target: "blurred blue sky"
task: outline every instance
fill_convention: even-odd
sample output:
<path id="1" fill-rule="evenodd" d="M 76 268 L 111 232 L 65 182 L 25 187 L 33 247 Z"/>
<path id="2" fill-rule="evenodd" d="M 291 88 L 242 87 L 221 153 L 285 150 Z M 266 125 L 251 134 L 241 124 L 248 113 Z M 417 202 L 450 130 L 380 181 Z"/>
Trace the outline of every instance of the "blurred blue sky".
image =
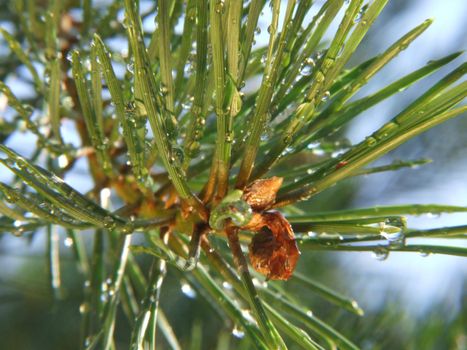
<path id="1" fill-rule="evenodd" d="M 467 123 L 464 116 L 440 126 L 408 143 L 385 158 L 385 164 L 395 158 L 404 159 L 431 158 L 434 162 L 418 169 L 372 175 L 361 180 L 353 205 L 357 207 L 376 205 L 410 203 L 440 203 L 467 206 L 467 144 L 465 138 Z M 440 256 L 425 257 L 415 254 L 393 253 L 384 261 L 375 261 L 370 254 L 348 254 L 339 255 L 341 269 L 347 269 L 348 275 L 353 281 L 354 292 L 362 295 L 361 300 L 376 306 L 388 295 L 394 299 L 400 297 L 407 310 L 418 315 L 423 314 L 433 303 L 442 302 L 450 311 L 459 310 L 465 290 L 467 274 L 467 265 L 462 257 Z M 390 2 L 368 37 L 362 44 L 360 52 L 363 56 L 368 50 L 381 52 L 396 39 L 427 18 L 433 18 L 435 23 L 373 80 L 363 92 L 373 91 L 407 73 L 422 66 L 432 59 L 437 59 L 453 52 L 466 49 L 467 40 L 467 0 L 413 0 L 409 1 L 397 0 Z M 356 143 L 398 112 L 434 82 L 465 60 L 465 53 L 462 56 L 433 76 L 416 84 L 402 94 L 397 95 L 359 117 L 348 131 L 348 137 Z M 421 217 L 409 217 L 409 224 L 421 228 L 467 224 L 467 213 L 444 215 L 439 218 Z M 462 245 L 466 242 L 451 242 L 442 243 Z"/>

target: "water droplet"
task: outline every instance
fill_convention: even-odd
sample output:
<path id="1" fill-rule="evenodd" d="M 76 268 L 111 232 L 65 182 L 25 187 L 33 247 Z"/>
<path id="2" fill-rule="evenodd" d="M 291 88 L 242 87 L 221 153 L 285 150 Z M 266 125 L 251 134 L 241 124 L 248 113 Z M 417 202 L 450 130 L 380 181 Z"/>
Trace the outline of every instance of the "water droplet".
<path id="1" fill-rule="evenodd" d="M 405 236 L 402 230 L 392 233 L 388 233 L 383 230 L 380 234 L 386 239 L 391 247 L 397 247 L 405 245 Z"/>
<path id="2" fill-rule="evenodd" d="M 227 290 L 232 290 L 232 285 L 226 281 L 225 280 L 222 284 L 223 288 Z"/>
<path id="3" fill-rule="evenodd" d="M 65 168 L 69 163 L 67 155 L 63 154 L 58 157 L 58 164 L 61 169 Z"/>
<path id="4" fill-rule="evenodd" d="M 108 300 L 108 294 L 106 293 L 101 293 L 100 297 L 100 301 L 103 303 L 106 303 Z"/>
<path id="5" fill-rule="evenodd" d="M 228 143 L 232 143 L 234 139 L 233 137 L 233 133 L 229 133 L 225 135 L 225 141 Z"/>
<path id="6" fill-rule="evenodd" d="M 169 91 L 167 87 L 163 84 L 161 84 L 160 91 L 163 96 L 167 95 Z"/>
<path id="7" fill-rule="evenodd" d="M 368 146 L 371 147 L 375 146 L 377 142 L 375 138 L 370 136 L 365 139 Z"/>
<path id="8" fill-rule="evenodd" d="M 256 322 L 256 321 L 249 310 L 243 309 L 241 311 L 242 315 L 245 319 L 251 323 L 255 324 Z"/>
<path id="9" fill-rule="evenodd" d="M 385 247 L 381 246 L 377 248 L 372 252 L 372 257 L 379 261 L 383 261 L 387 259 L 389 255 L 389 250 Z"/>
<path id="10" fill-rule="evenodd" d="M 111 216 L 108 216 L 104 217 L 104 227 L 108 229 L 109 230 L 111 230 L 115 228 L 116 224 L 114 220 Z"/>
<path id="11" fill-rule="evenodd" d="M 86 302 L 82 303 L 79 307 L 79 311 L 81 314 L 85 314 L 85 313 L 89 312 L 89 304 Z"/>
<path id="12" fill-rule="evenodd" d="M 311 310 L 307 310 L 306 313 L 307 316 L 309 317 L 313 317 L 313 312 Z"/>
<path id="13" fill-rule="evenodd" d="M 191 286 L 191 285 L 186 282 L 182 282 L 181 289 L 182 293 L 186 296 L 191 299 L 194 299 L 196 296 L 196 292 Z"/>
<path id="14" fill-rule="evenodd" d="M 71 237 L 67 237 L 66 239 L 65 237 L 64 244 L 67 247 L 71 247 L 73 244 L 73 239 Z"/>
<path id="15" fill-rule="evenodd" d="M 300 74 L 303 76 L 310 76 L 313 72 L 313 70 L 316 65 L 316 63 L 314 59 L 312 58 L 309 58 L 305 59 L 300 68 Z"/>
<path id="16" fill-rule="evenodd" d="M 183 101 L 185 102 L 181 103 L 182 108 L 186 110 L 189 110 L 190 109 L 192 105 L 192 101 L 188 100 L 189 101 Z"/>
<path id="17" fill-rule="evenodd" d="M 358 304 L 356 300 L 352 300 L 351 305 L 352 308 L 356 311 L 358 315 L 362 316 L 364 315 L 364 311 L 363 310 Z"/>
<path id="18" fill-rule="evenodd" d="M 356 16 L 354 20 L 354 23 L 359 23 L 362 19 L 368 7 L 368 4 L 365 4 L 360 10 L 358 14 Z M 364 22 L 362 22 L 362 24 L 367 24 Z"/>
<path id="19" fill-rule="evenodd" d="M 126 66 L 126 67 L 128 71 L 129 72 L 133 74 L 134 74 L 134 62 L 133 61 L 129 62 Z"/>
<path id="20" fill-rule="evenodd" d="M 263 288 L 261 289 L 267 288 L 268 285 L 266 281 L 262 281 L 256 278 L 252 278 L 252 281 L 256 288 Z"/>
<path id="21" fill-rule="evenodd" d="M 245 335 L 244 331 L 242 330 L 236 325 L 233 329 L 232 331 L 232 335 L 237 338 L 241 338 L 240 339 L 244 337 Z"/>
<path id="22" fill-rule="evenodd" d="M 427 257 L 431 255 L 431 253 L 426 251 L 420 250 L 419 253 L 420 256 L 423 257 Z"/>
<path id="23" fill-rule="evenodd" d="M 215 5 L 215 11 L 218 13 L 223 13 L 224 9 L 224 0 L 219 0 Z"/>
<path id="24" fill-rule="evenodd" d="M 20 227 L 11 233 L 13 234 L 13 235 L 17 237 L 18 237 L 22 236 L 25 230 L 24 231 L 24 227 Z"/>

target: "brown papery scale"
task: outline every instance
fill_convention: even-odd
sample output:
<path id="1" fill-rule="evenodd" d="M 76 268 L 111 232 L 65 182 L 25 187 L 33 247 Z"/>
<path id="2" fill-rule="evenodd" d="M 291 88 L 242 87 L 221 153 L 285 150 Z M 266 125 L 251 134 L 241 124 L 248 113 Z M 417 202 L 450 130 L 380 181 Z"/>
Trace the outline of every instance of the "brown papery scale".
<path id="1" fill-rule="evenodd" d="M 283 182 L 283 178 L 279 177 L 273 177 L 268 179 L 262 179 L 256 180 L 246 187 L 243 194 L 242 199 L 246 201 L 251 207 L 255 211 L 261 211 L 266 209 L 270 207 L 275 203 L 276 195 Z"/>
<path id="2" fill-rule="evenodd" d="M 288 280 L 292 275 L 299 257 L 300 253 L 297 246 L 292 228 L 288 221 L 278 212 L 265 212 L 261 214 L 261 224 L 258 219 L 254 224 L 256 233 L 253 238 L 249 246 L 249 257 L 253 268 L 262 274 L 267 276 L 268 279 L 279 280 Z"/>
<path id="3" fill-rule="evenodd" d="M 297 246 L 292 228 L 288 221 L 283 217 L 281 213 L 274 211 L 264 211 L 274 204 L 277 192 L 282 184 L 282 178 L 278 177 L 273 177 L 269 179 L 263 179 L 255 181 L 245 189 L 242 199 L 246 201 L 255 212 L 252 218 L 248 224 L 242 227 L 242 229 L 256 232 L 249 246 L 249 256 L 251 264 L 255 270 L 273 280 L 288 280 L 292 275 L 299 257 L 300 253 Z"/>

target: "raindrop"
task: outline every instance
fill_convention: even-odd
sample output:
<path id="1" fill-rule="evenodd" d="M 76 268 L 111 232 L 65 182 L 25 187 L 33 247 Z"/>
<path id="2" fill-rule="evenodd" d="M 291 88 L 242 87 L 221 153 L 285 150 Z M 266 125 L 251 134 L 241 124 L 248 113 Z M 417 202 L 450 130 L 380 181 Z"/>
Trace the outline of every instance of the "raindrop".
<path id="1" fill-rule="evenodd" d="M 358 14 L 356 16 L 354 20 L 354 23 L 359 23 L 362 19 L 365 14 L 366 11 L 368 7 L 368 4 L 365 4 L 360 10 Z M 364 22 L 362 22 L 363 25 L 367 24 Z"/>
<path id="2" fill-rule="evenodd" d="M 100 300 L 103 304 L 104 303 L 108 301 L 108 294 L 106 293 L 102 293 L 100 296 Z"/>
<path id="3" fill-rule="evenodd" d="M 235 326 L 232 331 L 232 335 L 237 338 L 243 338 L 245 335 L 244 331 L 242 330 L 237 326 Z"/>
<path id="4" fill-rule="evenodd" d="M 403 246 L 405 243 L 405 236 L 402 230 L 398 231 L 394 233 L 390 233 L 386 232 L 384 230 L 381 232 L 381 236 L 383 236 L 388 242 L 390 246 L 395 246 L 393 247 L 399 246 Z"/>
<path id="5" fill-rule="evenodd" d="M 218 13 L 222 13 L 224 10 L 224 0 L 221 0 L 217 1 L 217 2 L 215 6 L 215 11 Z"/>
<path id="6" fill-rule="evenodd" d="M 379 261 L 383 261 L 387 259 L 389 255 L 389 250 L 386 248 L 382 246 L 381 246 L 377 248 L 372 252 L 372 257 Z"/>
<path id="7" fill-rule="evenodd" d="M 66 239 L 65 237 L 64 244 L 67 247 L 71 247 L 73 244 L 73 239 L 71 237 L 67 237 Z"/>
<path id="8" fill-rule="evenodd" d="M 59 167 L 63 169 L 64 168 L 67 166 L 68 166 L 69 163 L 67 155 L 63 154 L 58 157 L 58 163 Z"/>
<path id="9" fill-rule="evenodd" d="M 364 315 L 364 311 L 363 310 L 358 304 L 356 300 L 352 300 L 351 305 L 352 308 L 356 311 L 358 315 L 362 316 Z"/>
<path id="10" fill-rule="evenodd" d="M 181 102 L 181 107 L 186 110 L 189 110 L 191 108 L 192 104 L 192 102 L 190 101 L 186 101 L 182 103 Z"/>
<path id="11" fill-rule="evenodd" d="M 82 303 L 79 307 L 79 312 L 82 314 L 89 312 L 89 304 L 86 302 Z"/>
<path id="12" fill-rule="evenodd" d="M 228 143 L 232 143 L 233 141 L 233 133 L 228 133 L 227 135 L 226 133 L 225 140 Z"/>
<path id="13" fill-rule="evenodd" d="M 326 154 L 325 150 L 324 150 L 320 148 L 316 148 L 312 150 L 312 153 L 317 156 L 324 156 Z"/>
<path id="14" fill-rule="evenodd" d="M 184 153 L 183 151 L 180 147 L 176 146 L 172 148 L 171 156 L 170 161 L 172 162 L 178 161 L 180 164 L 183 163 L 184 157 Z"/>
<path id="15" fill-rule="evenodd" d="M 86 348 L 90 346 L 91 342 L 91 338 L 90 337 L 86 337 L 84 341 L 84 345 Z"/>
<path id="16" fill-rule="evenodd" d="M 204 126 L 206 122 L 205 119 L 205 118 L 200 117 L 198 118 L 197 119 L 197 123 L 202 126 Z"/>
<path id="17" fill-rule="evenodd" d="M 196 141 L 192 142 L 191 142 L 187 149 L 187 152 L 191 158 L 195 157 L 198 155 L 200 147 L 200 143 Z"/>
<path id="18" fill-rule="evenodd" d="M 160 91 L 163 96 L 167 95 L 169 91 L 167 87 L 165 85 L 161 84 L 161 86 Z"/>
<path id="19" fill-rule="evenodd" d="M 315 60 L 312 58 L 308 58 L 306 59 L 305 59 L 300 68 L 300 74 L 303 76 L 309 76 L 312 74 L 313 70 L 316 65 Z"/>
<path id="20" fill-rule="evenodd" d="M 251 316 L 251 312 L 248 310 L 243 309 L 242 311 L 241 309 L 241 311 L 243 318 L 247 320 L 251 323 L 256 323 L 256 322 L 252 315 Z"/>
<path id="21" fill-rule="evenodd" d="M 324 92 L 324 93 L 321 99 L 323 101 L 321 102 L 326 102 L 329 98 L 330 97 L 330 93 L 331 92 L 328 91 Z"/>
<path id="22" fill-rule="evenodd" d="M 225 280 L 222 284 L 223 288 L 227 290 L 232 290 L 232 285 L 226 281 Z"/>
<path id="23" fill-rule="evenodd" d="M 307 149 L 312 149 L 316 148 L 320 146 L 320 143 L 318 142 L 311 142 L 313 143 L 309 143 L 307 146 Z"/>
<path id="24" fill-rule="evenodd" d="M 24 232 L 24 227 L 19 227 L 18 229 L 12 232 L 13 235 L 17 237 L 21 236 Z"/>
<path id="25" fill-rule="evenodd" d="M 368 137 L 365 139 L 368 146 L 371 147 L 375 146 L 377 142 L 375 138 L 371 137 Z"/>
<path id="26" fill-rule="evenodd" d="M 419 253 L 420 256 L 423 257 L 427 257 L 431 255 L 431 253 L 426 251 L 420 250 Z"/>
<path id="27" fill-rule="evenodd" d="M 104 217 L 104 227 L 110 230 L 116 227 L 114 226 L 116 225 L 114 220 L 111 216 L 108 216 Z"/>
<path id="28" fill-rule="evenodd" d="M 266 281 L 262 281 L 256 278 L 253 278 L 252 281 L 256 288 L 267 288 L 268 285 Z"/>
<path id="29" fill-rule="evenodd" d="M 196 296 L 196 292 L 191 286 L 191 285 L 186 282 L 183 282 L 181 286 L 181 290 L 184 295 L 191 299 L 194 299 Z"/>

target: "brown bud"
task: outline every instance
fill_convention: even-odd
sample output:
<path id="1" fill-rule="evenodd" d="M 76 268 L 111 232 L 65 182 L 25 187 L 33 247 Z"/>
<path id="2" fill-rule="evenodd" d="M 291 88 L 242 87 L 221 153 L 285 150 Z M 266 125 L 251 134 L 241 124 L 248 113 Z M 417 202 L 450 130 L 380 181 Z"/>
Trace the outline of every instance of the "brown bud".
<path id="1" fill-rule="evenodd" d="M 299 257 L 300 253 L 296 244 L 293 231 L 287 220 L 278 212 L 266 212 L 258 215 L 262 218 L 254 218 L 255 221 L 254 226 L 258 233 L 253 237 L 249 247 L 249 253 L 250 261 L 254 269 L 262 274 L 266 275 L 268 279 L 285 280 L 289 279 L 292 275 Z"/>
<path id="2" fill-rule="evenodd" d="M 261 211 L 266 209 L 270 207 L 275 203 L 276 195 L 283 182 L 283 178 L 279 177 L 273 177 L 268 179 L 262 179 L 256 180 L 246 187 L 243 194 L 242 199 L 246 201 L 250 205 L 253 210 L 257 211 Z"/>

